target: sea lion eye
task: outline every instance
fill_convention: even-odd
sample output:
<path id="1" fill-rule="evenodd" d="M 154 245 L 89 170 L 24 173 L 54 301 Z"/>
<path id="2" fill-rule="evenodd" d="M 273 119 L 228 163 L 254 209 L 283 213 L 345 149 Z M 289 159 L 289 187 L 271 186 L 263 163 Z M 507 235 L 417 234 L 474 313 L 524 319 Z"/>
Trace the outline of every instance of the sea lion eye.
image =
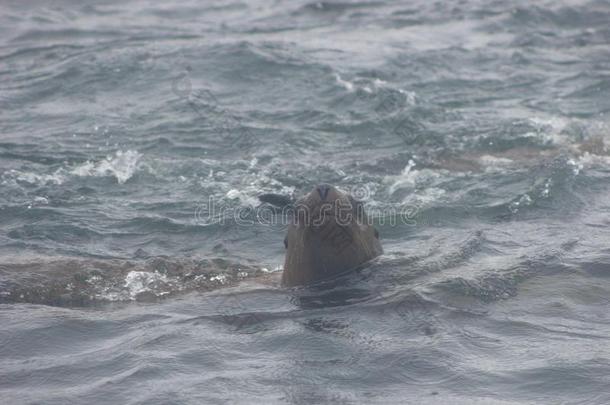
<path id="1" fill-rule="evenodd" d="M 287 238 L 284 239 L 284 244 L 286 250 L 288 247 L 288 245 Z"/>
<path id="2" fill-rule="evenodd" d="M 374 234 L 375 238 L 379 239 L 379 233 L 377 229 L 376 228 L 372 228 L 374 229 Z"/>

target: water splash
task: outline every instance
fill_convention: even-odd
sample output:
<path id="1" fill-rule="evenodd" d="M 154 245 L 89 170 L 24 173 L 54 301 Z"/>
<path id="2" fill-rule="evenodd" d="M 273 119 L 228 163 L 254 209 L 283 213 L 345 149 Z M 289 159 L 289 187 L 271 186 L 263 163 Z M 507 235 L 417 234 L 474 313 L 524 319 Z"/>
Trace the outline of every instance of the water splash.
<path id="1" fill-rule="evenodd" d="M 123 151 L 119 150 L 112 156 L 108 156 L 103 160 L 96 162 L 87 161 L 71 170 L 71 174 L 82 177 L 90 176 L 97 177 L 114 176 L 117 180 L 119 184 L 123 184 L 131 178 L 135 174 L 137 167 L 137 163 L 142 156 L 139 152 L 132 150 Z"/>

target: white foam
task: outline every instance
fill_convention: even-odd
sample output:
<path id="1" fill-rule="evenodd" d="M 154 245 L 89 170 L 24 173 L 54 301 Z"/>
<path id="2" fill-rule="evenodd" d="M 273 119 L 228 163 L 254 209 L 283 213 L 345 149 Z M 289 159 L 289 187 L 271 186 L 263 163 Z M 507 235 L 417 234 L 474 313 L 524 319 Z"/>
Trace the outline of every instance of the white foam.
<path id="1" fill-rule="evenodd" d="M 386 81 L 376 78 L 373 80 L 373 84 L 376 88 L 381 87 L 382 87 L 388 84 Z"/>
<path id="2" fill-rule="evenodd" d="M 119 184 L 122 184 L 131 178 L 136 171 L 138 162 L 142 155 L 136 151 L 131 150 L 123 151 L 118 150 L 113 156 L 109 156 L 98 162 L 88 161 L 70 169 L 62 167 L 49 174 L 42 174 L 34 172 L 25 172 L 13 169 L 6 172 L 2 175 L 2 184 L 21 182 L 38 185 L 61 185 L 72 176 L 84 177 L 91 176 L 99 177 L 108 176 L 112 176 L 116 178 Z M 44 203 L 40 200 L 35 203 Z"/>
<path id="3" fill-rule="evenodd" d="M 28 204 L 27 208 L 30 209 L 34 206 L 44 205 L 48 205 L 50 203 L 49 202 L 48 198 L 39 196 L 36 196 L 31 203 Z"/>
<path id="4" fill-rule="evenodd" d="M 545 182 L 542 190 L 540 194 L 542 198 L 547 198 L 551 195 L 550 194 L 552 183 L 552 179 L 548 178 Z"/>
<path id="5" fill-rule="evenodd" d="M 579 157 L 577 161 L 571 160 L 572 164 L 573 162 L 581 171 L 585 166 L 591 166 L 595 165 L 606 166 L 606 167 L 610 166 L 610 156 L 592 154 L 586 151 L 582 156 Z"/>
<path id="6" fill-rule="evenodd" d="M 219 274 L 219 275 L 211 277 L 210 278 L 209 280 L 212 281 L 217 281 L 221 284 L 225 284 L 227 280 L 227 278 L 225 275 Z"/>
<path id="7" fill-rule="evenodd" d="M 541 117 L 532 117 L 528 120 L 539 130 L 551 129 L 555 132 L 559 132 L 566 128 L 569 123 L 568 119 L 561 117 L 539 118 Z"/>
<path id="8" fill-rule="evenodd" d="M 414 186 L 417 174 L 416 170 L 411 171 L 416 164 L 411 158 L 405 167 L 402 171 L 398 176 L 392 176 L 394 180 L 393 184 L 391 184 L 389 189 L 389 193 L 392 194 L 398 189 L 406 185 Z"/>
<path id="9" fill-rule="evenodd" d="M 402 89 L 403 88 L 395 88 L 391 86 L 388 82 L 381 79 L 375 78 L 373 81 L 373 85 L 376 91 L 382 88 L 388 88 L 393 89 L 397 91 L 405 97 L 406 102 L 410 105 L 415 105 L 417 96 L 415 92 Z"/>
<path id="10" fill-rule="evenodd" d="M 399 93 L 405 95 L 407 103 L 411 105 L 415 105 L 417 96 L 415 92 L 402 89 L 398 89 Z"/>
<path id="11" fill-rule="evenodd" d="M 342 86 L 347 90 L 350 92 L 354 91 L 355 86 L 354 83 L 347 81 L 342 79 L 339 74 L 335 74 L 335 78 L 337 83 Z"/>
<path id="12" fill-rule="evenodd" d="M 119 184 L 123 184 L 133 176 L 136 171 L 138 161 L 142 156 L 139 152 L 132 150 L 123 151 L 119 150 L 112 156 L 108 156 L 104 159 L 98 162 L 94 162 L 88 161 L 72 169 L 70 173 L 77 176 L 84 177 L 91 176 L 95 177 L 114 176 L 117 180 Z"/>
<path id="13" fill-rule="evenodd" d="M 562 134 L 562 131 L 571 123 L 568 119 L 560 117 L 551 117 L 546 119 L 538 117 L 532 117 L 528 119 L 532 125 L 536 128 L 536 132 L 532 132 L 525 134 L 532 137 L 541 139 L 543 142 L 555 145 L 564 145 L 568 140 L 566 135 Z"/>
<path id="14" fill-rule="evenodd" d="M 164 284 L 168 282 L 167 276 L 163 274 L 156 272 L 134 271 L 130 271 L 125 278 L 125 287 L 130 298 L 130 299 L 135 300 L 138 294 L 145 292 L 152 292 L 160 284 Z"/>
<path id="15" fill-rule="evenodd" d="M 350 92 L 360 90 L 368 94 L 376 93 L 383 88 L 388 88 L 393 89 L 403 95 L 409 105 L 416 105 L 416 93 L 399 88 L 392 87 L 388 82 L 378 78 L 374 78 L 373 80 L 367 79 L 360 79 L 356 82 L 352 82 L 344 79 L 338 74 L 335 74 L 336 82 Z"/>
<path id="16" fill-rule="evenodd" d="M 488 166 L 502 166 L 509 165 L 514 163 L 514 161 L 510 159 L 501 157 L 497 157 L 492 155 L 483 155 L 478 158 L 478 159 L 481 164 Z"/>
<path id="17" fill-rule="evenodd" d="M 584 167 L 583 163 L 581 160 L 583 159 L 578 159 L 578 161 L 576 161 L 573 159 L 569 159 L 567 162 L 567 164 L 571 167 L 573 172 L 575 176 L 579 174 L 580 172 Z"/>
<path id="18" fill-rule="evenodd" d="M 442 197 L 447 193 L 444 189 L 436 187 L 430 187 L 422 190 L 414 194 L 409 195 L 403 200 L 403 204 L 412 205 L 423 206 L 427 206 L 434 202 L 438 201 Z"/>
<path id="19" fill-rule="evenodd" d="M 10 181 L 12 182 L 16 181 L 25 182 L 30 184 L 43 185 L 51 185 L 49 184 L 61 185 L 66 179 L 63 169 L 57 169 L 54 173 L 50 174 L 40 174 L 32 172 L 23 172 L 16 170 L 12 169 L 3 174 L 3 185 Z"/>
<path id="20" fill-rule="evenodd" d="M 226 194 L 226 197 L 230 199 L 234 199 L 241 198 L 242 193 L 238 190 L 234 189 L 230 189 Z"/>
<path id="21" fill-rule="evenodd" d="M 584 152 L 581 156 L 569 159 L 567 163 L 572 169 L 573 173 L 575 176 L 580 174 L 582 170 L 591 168 L 597 166 L 610 167 L 610 156 L 592 154 L 588 152 Z"/>
<path id="22" fill-rule="evenodd" d="M 383 182 L 390 183 L 388 191 L 390 194 L 394 194 L 397 190 L 405 188 L 414 188 L 418 185 L 429 182 L 441 176 L 438 172 L 429 169 L 415 170 L 416 163 L 411 159 L 399 175 L 395 176 L 386 176 Z"/>
<path id="23" fill-rule="evenodd" d="M 523 194 L 518 201 L 516 201 L 512 202 L 509 206 L 509 210 L 514 214 L 516 214 L 519 210 L 522 207 L 531 205 L 533 202 L 532 198 L 527 194 Z"/>

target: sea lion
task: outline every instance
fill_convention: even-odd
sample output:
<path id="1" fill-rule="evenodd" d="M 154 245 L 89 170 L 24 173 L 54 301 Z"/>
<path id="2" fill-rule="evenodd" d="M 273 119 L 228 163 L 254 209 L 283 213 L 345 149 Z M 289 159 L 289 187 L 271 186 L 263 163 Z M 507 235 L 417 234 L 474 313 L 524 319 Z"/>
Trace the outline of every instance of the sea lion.
<path id="1" fill-rule="evenodd" d="M 285 262 L 282 277 L 282 285 L 293 286 L 307 284 L 335 276 L 353 269 L 383 253 L 378 233 L 365 214 L 362 203 L 357 201 L 351 196 L 328 184 L 322 184 L 317 186 L 307 195 L 291 205 L 290 221 L 284 242 L 286 250 Z M 266 195 L 261 197 L 261 201 L 272 202 L 281 201 Z"/>

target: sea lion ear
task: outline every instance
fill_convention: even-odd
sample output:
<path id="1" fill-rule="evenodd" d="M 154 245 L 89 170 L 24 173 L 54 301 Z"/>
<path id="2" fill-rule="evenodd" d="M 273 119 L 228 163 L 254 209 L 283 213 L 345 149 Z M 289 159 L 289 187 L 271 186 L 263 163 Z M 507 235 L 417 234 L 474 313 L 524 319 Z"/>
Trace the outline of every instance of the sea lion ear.
<path id="1" fill-rule="evenodd" d="M 280 208 L 284 208 L 293 205 L 294 201 L 290 196 L 271 193 L 267 193 L 259 196 L 259 200 L 263 203 L 267 203 L 276 207 Z"/>

